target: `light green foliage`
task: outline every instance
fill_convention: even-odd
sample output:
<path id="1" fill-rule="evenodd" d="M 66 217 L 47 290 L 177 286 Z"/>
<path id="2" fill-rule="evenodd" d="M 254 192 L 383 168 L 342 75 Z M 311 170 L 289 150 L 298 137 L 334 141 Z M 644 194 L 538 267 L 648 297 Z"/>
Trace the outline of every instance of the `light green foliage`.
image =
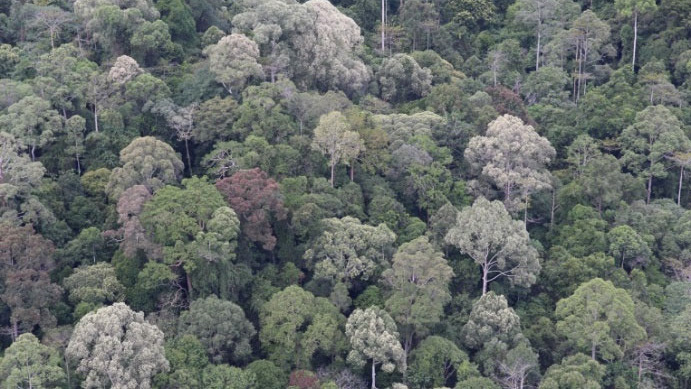
<path id="1" fill-rule="evenodd" d="M 381 364 L 381 369 L 386 372 L 392 372 L 397 369 L 401 372 L 406 372 L 406 360 L 405 353 L 398 340 L 399 336 L 395 322 L 385 311 L 377 307 L 370 307 L 365 310 L 357 309 L 351 313 L 346 324 L 346 334 L 352 347 L 347 359 L 353 365 L 361 367 L 369 360 L 371 360 L 372 380 L 372 388 L 376 388 L 375 379 L 375 370 L 377 365 Z"/>
<path id="2" fill-rule="evenodd" d="M 608 361 L 621 358 L 626 347 L 646 337 L 645 331 L 638 324 L 634 316 L 634 305 L 632 299 L 626 291 L 616 287 L 609 281 L 604 281 L 598 277 L 579 286 L 571 296 L 558 302 L 555 313 L 558 319 L 557 326 L 557 331 L 563 336 L 579 351 L 590 352 L 591 359 L 598 357 Z"/>
<path id="3" fill-rule="evenodd" d="M 414 349 L 410 355 L 410 363 L 408 364 L 407 375 L 409 383 L 412 388 L 422 388 L 440 387 L 448 383 L 456 371 L 457 366 L 462 362 L 468 360 L 468 356 L 449 340 L 439 336 L 434 335 L 426 338 Z"/>
<path id="4" fill-rule="evenodd" d="M 220 300 L 215 296 L 211 296 L 204 299 L 198 299 L 192 302 L 188 311 L 184 311 L 180 316 L 178 326 L 179 333 L 192 335 L 196 336 L 205 347 L 212 360 L 217 362 L 224 361 L 240 362 L 246 359 L 252 352 L 250 341 L 256 332 L 253 325 L 246 319 L 243 310 L 237 305 L 229 301 Z"/>
<path id="5" fill-rule="evenodd" d="M 669 109 L 663 106 L 651 106 L 636 114 L 635 123 L 625 129 L 619 137 L 623 150 L 622 159 L 629 168 L 640 177 L 646 179 L 647 185 L 647 202 L 650 203 L 653 179 L 666 177 L 665 157 L 674 152 L 688 150 L 691 146 L 691 142 L 682 130 L 680 122 Z"/>
<path id="6" fill-rule="evenodd" d="M 490 123 L 485 136 L 472 137 L 465 152 L 465 159 L 486 177 L 500 190 L 504 193 L 504 202 L 508 210 L 514 211 L 522 208 L 521 199 L 527 198 L 531 193 L 551 187 L 551 174 L 546 170 L 546 166 L 555 156 L 556 152 L 547 139 L 537 134 L 532 126 L 524 124 L 522 120 L 510 115 L 503 115 Z"/>
<path id="7" fill-rule="evenodd" d="M 480 350 L 482 361 L 486 363 L 483 370 L 490 372 L 489 366 L 500 361 L 503 353 L 525 341 L 520 329 L 520 319 L 513 309 L 509 307 L 505 297 L 489 292 L 474 303 L 468 321 L 463 328 L 464 339 L 467 346 L 474 350 Z"/>
<path id="8" fill-rule="evenodd" d="M 352 166 L 354 160 L 361 152 L 365 150 L 365 146 L 358 133 L 351 130 L 350 126 L 346 119 L 340 112 L 334 111 L 320 117 L 318 126 L 314 129 L 314 137 L 311 146 L 313 149 L 329 156 L 329 164 L 331 171 L 331 186 L 334 187 L 334 169 L 336 164 L 340 162 L 344 162 Z"/>
<path id="9" fill-rule="evenodd" d="M 345 319 L 340 313 L 338 309 L 326 299 L 321 297 L 316 297 L 298 286 L 292 285 L 273 295 L 270 300 L 261 307 L 260 314 L 260 325 L 259 339 L 270 360 L 281 367 L 310 367 L 312 355 L 317 352 L 330 356 L 335 356 L 345 349 L 345 340 L 342 329 Z"/>
<path id="10" fill-rule="evenodd" d="M 406 101 L 416 97 L 423 97 L 427 95 L 431 89 L 432 75 L 430 70 L 426 68 L 421 68 L 415 59 L 407 54 L 400 53 L 388 58 L 385 58 L 375 76 L 381 86 L 381 95 L 384 100 L 389 102 Z"/>
<path id="11" fill-rule="evenodd" d="M 147 389 L 151 388 L 151 380 L 154 375 L 168 370 L 169 364 L 164 355 L 163 334 L 157 327 L 145 321 L 143 313 L 133 311 L 123 303 L 118 303 L 87 314 L 76 325 L 66 351 L 66 356 L 71 359 L 77 361 L 77 371 L 86 377 L 82 387 L 93 388 L 108 386 L 114 389 L 132 389 L 136 388 Z"/>
<path id="12" fill-rule="evenodd" d="M 36 149 L 44 147 L 54 140 L 56 133 L 62 131 L 62 121 L 58 113 L 52 109 L 49 102 L 37 96 L 28 96 L 13 104 L 7 108 L 7 113 L 0 116 L 0 131 L 4 131 L 15 136 L 20 148 L 25 149 L 30 153 L 32 161 L 34 161 Z"/>
<path id="13" fill-rule="evenodd" d="M 383 272 L 381 276 L 384 284 L 388 287 L 390 294 L 385 303 L 386 308 L 398 325 L 404 337 L 406 353 L 410 350 L 414 334 L 423 335 L 431 326 L 438 323 L 443 314 L 444 305 L 450 301 L 449 283 L 453 275 L 453 271 L 441 253 L 436 250 L 426 237 L 420 237 L 400 246 L 393 258 L 391 268 Z"/>
<path id="14" fill-rule="evenodd" d="M 113 169 L 106 190 L 111 198 L 117 199 L 123 191 L 135 185 L 143 185 L 150 191 L 154 191 L 169 183 L 177 182 L 181 175 L 184 165 L 171 146 L 153 137 L 141 137 L 135 139 L 120 152 L 120 161 L 123 166 Z"/>
<path id="15" fill-rule="evenodd" d="M 66 278 L 63 282 L 64 287 L 69 293 L 69 298 L 71 302 L 76 303 L 83 302 L 95 305 L 99 305 L 107 303 L 111 303 L 123 300 L 125 289 L 123 285 L 118 281 L 114 267 L 107 263 L 100 263 L 89 266 L 77 268 L 73 274 Z"/>
<path id="16" fill-rule="evenodd" d="M 256 377 L 251 371 L 245 371 L 240 368 L 224 364 L 222 365 L 209 365 L 202 371 L 202 387 L 210 389 L 245 389 L 254 388 Z"/>
<path id="17" fill-rule="evenodd" d="M 635 262 L 628 265 L 633 268 L 637 265 L 645 265 L 650 257 L 651 253 L 646 243 L 636 231 L 627 225 L 622 225 L 614 228 L 608 232 L 607 237 L 609 244 L 609 251 L 612 256 L 621 261 L 622 269 L 627 260 Z"/>
<path id="18" fill-rule="evenodd" d="M 498 201 L 488 201 L 480 196 L 471 207 L 466 207 L 459 212 L 455 226 L 450 229 L 445 238 L 446 242 L 459 248 L 462 253 L 469 256 L 482 268 L 483 294 L 487 293 L 487 287 L 489 283 L 501 277 L 508 276 L 511 285 L 529 286 L 533 284 L 541 268 L 537 251 L 531 244 L 529 236 L 523 223 L 512 219 L 502 203 Z"/>
<path id="19" fill-rule="evenodd" d="M 65 383 L 65 373 L 59 365 L 60 357 L 54 349 L 41 344 L 33 334 L 27 333 L 20 336 L 4 351 L 4 355 L 0 363 L 0 384 L 7 388 L 23 388 L 44 389 L 62 387 Z"/>
<path id="20" fill-rule="evenodd" d="M 287 386 L 288 380 L 287 374 L 280 368 L 270 361 L 266 360 L 255 360 L 255 361 L 246 366 L 246 371 L 254 373 L 256 380 L 256 387 L 264 389 L 283 389 Z"/>
<path id="21" fill-rule="evenodd" d="M 564 358 L 560 364 L 556 364 L 552 366 L 547 370 L 539 387 L 541 389 L 600 389 L 605 371 L 605 367 L 594 360 L 588 358 L 585 354 L 577 353 L 577 354 Z"/>
<path id="22" fill-rule="evenodd" d="M 305 252 L 304 257 L 310 264 L 315 264 L 315 276 L 335 282 L 340 281 L 348 285 L 355 279 L 366 280 L 378 269 L 388 266 L 388 262 L 396 236 L 389 228 L 382 224 L 376 227 L 362 224 L 357 218 L 345 217 L 340 219 L 332 218 L 322 220 L 323 232 L 316 240 L 310 249 Z"/>
<path id="23" fill-rule="evenodd" d="M 209 57 L 209 64 L 211 72 L 216 76 L 216 80 L 220 83 L 227 89 L 229 93 L 233 94 L 233 89 L 237 93 L 241 91 L 246 83 L 248 78 L 253 77 L 261 77 L 263 74 L 262 68 L 257 61 L 259 57 L 259 49 L 256 43 L 242 34 L 232 34 L 222 38 L 218 43 L 205 48 L 204 54 Z"/>

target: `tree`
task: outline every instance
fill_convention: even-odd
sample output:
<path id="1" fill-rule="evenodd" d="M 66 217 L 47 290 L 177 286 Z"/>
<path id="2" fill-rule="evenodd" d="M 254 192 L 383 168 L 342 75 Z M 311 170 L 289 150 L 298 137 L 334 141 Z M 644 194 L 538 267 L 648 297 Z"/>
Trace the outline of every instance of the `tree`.
<path id="1" fill-rule="evenodd" d="M 343 115 L 338 110 L 321 116 L 318 124 L 314 131 L 314 136 L 311 148 L 329 156 L 329 163 L 331 175 L 330 181 L 332 188 L 334 185 L 334 169 L 336 164 L 342 161 L 351 164 L 351 182 L 354 160 L 365 148 L 364 144 L 358 133 L 350 130 L 350 126 Z"/>
<path id="2" fill-rule="evenodd" d="M 7 114 L 0 116 L 0 130 L 5 131 L 15 136 L 22 148 L 27 147 L 33 162 L 36 158 L 35 152 L 37 148 L 44 147 L 54 140 L 55 134 L 62 130 L 62 122 L 60 116 L 56 111 L 52 109 L 49 102 L 37 96 L 28 96 L 7 108 Z"/>
<path id="3" fill-rule="evenodd" d="M 691 149 L 691 143 L 682 129 L 680 121 L 665 106 L 650 106 L 636 114 L 635 122 L 622 131 L 619 140 L 622 145 L 624 162 L 632 171 L 647 179 L 647 193 L 646 202 L 650 204 L 653 178 L 663 178 L 667 176 L 664 160 L 679 151 L 686 151 Z"/>
<path id="4" fill-rule="evenodd" d="M 633 16 L 633 27 L 634 33 L 632 55 L 632 66 L 635 67 L 636 59 L 636 51 L 638 31 L 638 20 L 639 14 L 653 11 L 657 8 L 654 0 L 615 0 L 615 7 L 620 15 L 627 17 Z"/>
<path id="5" fill-rule="evenodd" d="M 381 87 L 381 96 L 386 101 L 393 102 L 408 101 L 412 99 L 426 96 L 431 91 L 432 76 L 431 71 L 427 68 L 422 68 L 413 57 L 402 53 L 398 53 L 391 57 L 385 58 L 375 76 Z"/>
<path id="6" fill-rule="evenodd" d="M 228 203 L 237 213 L 241 223 L 242 232 L 253 242 L 261 243 L 264 250 L 272 250 L 277 242 L 272 230 L 271 222 L 285 219 L 287 215 L 279 189 L 278 184 L 263 171 L 258 168 L 246 170 L 240 170 L 231 176 L 222 179 L 216 182 L 216 187 Z"/>
<path id="7" fill-rule="evenodd" d="M 35 232 L 31 226 L 16 227 L 0 222 L 0 274 L 4 282 L 3 289 L 0 299 L 10 308 L 11 313 L 10 318 L 12 339 L 16 339 L 21 332 L 31 332 L 37 324 L 45 330 L 55 326 L 57 320 L 49 309 L 60 300 L 63 289 L 51 282 L 49 272 L 55 268 L 53 257 L 54 248 L 52 243 Z"/>
<path id="8" fill-rule="evenodd" d="M 33 334 L 27 333 L 20 336 L 5 350 L 4 355 L 0 363 L 0 383 L 6 388 L 30 388 L 39 389 L 61 387 L 65 384 L 65 373 L 59 365 L 61 359 L 56 351 L 50 347 L 41 344 Z"/>
<path id="9" fill-rule="evenodd" d="M 487 288 L 489 283 L 501 277 L 507 277 L 512 285 L 529 286 L 533 284 L 541 268 L 537 250 L 531 245 L 529 236 L 524 224 L 519 221 L 513 220 L 501 202 L 495 201 L 490 202 L 481 197 L 474 202 L 472 206 L 463 208 L 458 215 L 456 225 L 450 229 L 445 238 L 446 242 L 459 248 L 462 253 L 471 257 L 482 269 L 482 286 L 483 295 L 487 293 Z"/>
<path id="10" fill-rule="evenodd" d="M 149 136 L 134 139 L 131 143 L 120 152 L 120 161 L 123 166 L 113 169 L 106 190 L 110 197 L 116 199 L 127 189 L 135 185 L 144 185 L 151 193 L 167 184 L 177 182 L 181 176 L 184 165 L 170 145 Z"/>
<path id="11" fill-rule="evenodd" d="M 204 49 L 204 54 L 209 57 L 209 64 L 211 72 L 216 76 L 216 80 L 224 86 L 232 96 L 234 88 L 238 93 L 242 90 L 249 77 L 261 77 L 264 71 L 257 61 L 260 55 L 259 48 L 256 43 L 242 34 L 235 33 L 224 37 L 219 42 Z"/>
<path id="12" fill-rule="evenodd" d="M 441 253 L 436 250 L 424 235 L 400 246 L 393 258 L 392 267 L 383 272 L 381 277 L 384 283 L 390 289 L 391 293 L 385 304 L 388 311 L 399 326 L 404 336 L 404 349 L 407 356 L 412 346 L 413 339 L 415 334 L 421 334 L 439 321 L 443 315 L 444 305 L 450 301 L 449 283 L 453 275 L 453 271 Z"/>
<path id="13" fill-rule="evenodd" d="M 568 33 L 575 50 L 575 69 L 574 73 L 576 77 L 574 84 L 574 100 L 578 102 L 582 93 L 584 96 L 587 88 L 587 80 L 590 75 L 587 71 L 589 55 L 591 57 L 590 61 L 594 62 L 592 58 L 599 58 L 598 52 L 610 37 L 610 26 L 605 22 L 599 19 L 593 11 L 589 9 L 581 14 L 572 24 L 572 26 Z"/>
<path id="14" fill-rule="evenodd" d="M 454 343 L 447 339 L 436 335 L 433 335 L 426 338 L 414 349 L 410 355 L 411 362 L 408 364 L 407 375 L 408 381 L 413 388 L 421 388 L 419 389 L 441 387 L 447 385 L 456 372 L 457 366 L 468 359 L 467 355 L 457 347 Z"/>
<path id="15" fill-rule="evenodd" d="M 124 299 L 125 291 L 124 287 L 117 278 L 115 268 L 111 265 L 107 263 L 94 264 L 94 265 L 77 268 L 73 274 L 66 278 L 62 283 L 69 293 L 68 299 L 75 304 L 82 303 L 86 304 L 92 309 L 101 305 L 121 301 Z"/>
<path id="16" fill-rule="evenodd" d="M 65 125 L 65 130 L 70 146 L 65 151 L 74 155 L 77 167 L 77 172 L 80 176 L 82 172 L 80 159 L 85 151 L 84 140 L 84 133 L 86 129 L 86 122 L 84 118 L 78 115 L 75 115 L 66 120 Z"/>
<path id="17" fill-rule="evenodd" d="M 151 389 L 151 380 L 154 375 L 169 370 L 169 363 L 165 358 L 163 346 L 163 334 L 160 329 L 144 320 L 144 313 L 134 312 L 125 303 L 117 303 L 87 314 L 77 323 L 66 350 L 67 357 L 78 362 L 77 371 L 85 375 L 84 387 L 92 388 L 109 386 L 114 389 L 136 388 Z"/>
<path id="18" fill-rule="evenodd" d="M 358 219 L 347 216 L 341 219 L 331 218 L 322 220 L 323 232 L 305 253 L 303 258 L 310 264 L 315 264 L 315 277 L 319 279 L 327 279 L 333 283 L 344 282 L 348 287 L 352 286 L 352 282 L 357 279 L 366 280 L 374 274 L 376 270 L 387 266 L 396 237 L 384 223 L 376 227 L 362 224 Z"/>
<path id="19" fill-rule="evenodd" d="M 640 265 L 644 265 L 650 257 L 651 253 L 646 242 L 641 237 L 634 229 L 627 225 L 620 225 L 610 230 L 607 235 L 609 243 L 609 252 L 612 256 L 621 260 L 621 267 L 624 268 L 624 264 L 627 259 L 636 261 L 630 266 Z"/>
<path id="20" fill-rule="evenodd" d="M 513 211 L 521 208 L 514 200 L 515 192 L 519 192 L 526 202 L 531 193 L 551 187 L 551 174 L 546 170 L 546 166 L 557 154 L 546 138 L 539 136 L 532 126 L 524 124 L 522 120 L 510 115 L 503 115 L 490 123 L 485 136 L 478 136 L 471 138 L 468 147 L 465 152 L 465 158 L 474 168 L 478 169 L 504 192 L 504 202 L 507 209 Z"/>
<path id="21" fill-rule="evenodd" d="M 226 295 L 229 291 L 221 288 L 218 281 L 230 272 L 230 264 L 235 258 L 235 250 L 239 225 L 239 221 L 233 210 L 227 207 L 220 192 L 204 178 L 193 177 L 183 180 L 183 188 L 166 186 L 158 190 L 151 200 L 144 204 L 140 217 L 141 223 L 153 241 L 163 246 L 163 259 L 166 264 L 179 272 L 186 282 L 188 297 L 193 295 L 193 279 L 200 281 L 203 291 Z M 217 271 L 221 273 L 215 277 L 211 275 Z"/>
<path id="22" fill-rule="evenodd" d="M 357 309 L 351 313 L 346 324 L 346 335 L 350 341 L 351 349 L 348 355 L 348 362 L 356 366 L 363 367 L 367 361 L 371 359 L 371 388 L 376 389 L 376 365 L 381 364 L 381 370 L 391 373 L 396 369 L 404 373 L 406 369 L 405 353 L 398 340 L 399 336 L 394 320 L 383 310 L 377 307 L 370 307 L 365 310 Z"/>
<path id="23" fill-rule="evenodd" d="M 557 326 L 557 331 L 568 340 L 571 345 L 582 351 L 589 351 L 592 361 L 599 355 L 603 360 L 610 361 L 616 358 L 621 358 L 628 345 L 633 344 L 645 337 L 645 331 L 637 323 L 634 314 L 634 305 L 632 299 L 625 290 L 616 287 L 609 281 L 604 281 L 598 277 L 579 286 L 571 296 L 558 302 L 555 313 L 558 319 Z"/>
<path id="24" fill-rule="evenodd" d="M 486 375 L 494 375 L 500 362 L 504 360 L 506 353 L 526 340 L 521 331 L 520 318 L 508 304 L 504 296 L 488 292 L 473 304 L 468 321 L 463 328 L 464 342 L 470 349 L 478 351 L 476 358 L 481 364 Z"/>
<path id="25" fill-rule="evenodd" d="M 514 6 L 516 8 L 515 13 L 516 19 L 522 23 L 527 25 L 534 26 L 537 42 L 536 52 L 535 71 L 539 70 L 540 66 L 541 44 L 543 35 L 558 8 L 559 5 L 557 0 L 522 0 L 516 2 Z"/>
<path id="26" fill-rule="evenodd" d="M 291 285 L 271 296 L 270 300 L 263 305 L 260 310 L 260 326 L 259 339 L 270 360 L 284 368 L 288 367 L 309 368 L 314 354 L 318 352 L 332 358 L 336 356 L 345 349 L 345 340 L 342 329 L 345 319 L 334 305 L 323 297 L 315 297 L 309 292 L 296 285 Z"/>
<path id="27" fill-rule="evenodd" d="M 256 332 L 253 325 L 245 317 L 243 310 L 237 305 L 229 301 L 222 300 L 213 295 L 206 298 L 194 300 L 190 305 L 189 310 L 182 312 L 178 321 L 178 333 L 183 334 L 195 335 L 206 349 L 207 353 L 215 363 L 223 361 L 234 362 L 240 362 L 246 359 L 252 352 L 250 341 Z"/>
<path id="28" fill-rule="evenodd" d="M 605 374 L 605 367 L 596 361 L 588 358 L 585 354 L 578 353 L 563 359 L 561 363 L 553 365 L 547 370 L 539 387 L 541 389 L 600 389 L 603 378 Z"/>

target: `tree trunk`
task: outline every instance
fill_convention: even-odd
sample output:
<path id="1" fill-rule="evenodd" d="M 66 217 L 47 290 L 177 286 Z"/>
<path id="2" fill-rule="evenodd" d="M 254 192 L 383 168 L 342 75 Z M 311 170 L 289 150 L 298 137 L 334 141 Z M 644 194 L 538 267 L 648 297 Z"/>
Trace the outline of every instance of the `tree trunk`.
<path id="1" fill-rule="evenodd" d="M 536 71 L 539 70 L 540 48 L 541 50 L 541 27 L 539 23 L 538 27 L 537 40 L 536 59 Z"/>
<path id="2" fill-rule="evenodd" d="M 14 343 L 18 337 L 18 324 L 16 320 L 13 320 L 12 325 L 12 339 Z"/>
<path id="3" fill-rule="evenodd" d="M 633 12 L 634 16 L 634 35 L 633 48 L 632 63 L 632 67 L 635 67 L 636 57 L 637 36 L 637 23 L 638 13 L 639 12 L 635 11 Z"/>
<path id="4" fill-rule="evenodd" d="M 79 153 L 76 153 L 76 159 L 78 175 L 82 176 L 81 175 L 81 167 L 79 157 Z"/>
<path id="5" fill-rule="evenodd" d="M 646 204 L 649 204 L 650 202 L 652 187 L 652 181 L 653 177 L 652 172 L 649 176 L 648 180 L 647 189 L 647 193 Z"/>
<path id="6" fill-rule="evenodd" d="M 330 182 L 332 189 L 334 186 L 334 172 L 335 164 L 336 163 L 332 162 L 330 168 L 330 172 L 331 176 L 330 178 Z"/>
<path id="7" fill-rule="evenodd" d="M 488 266 L 486 263 L 482 265 L 483 272 L 483 276 L 482 283 L 483 284 L 482 289 L 482 293 L 483 297 L 487 292 L 488 278 Z"/>
<path id="8" fill-rule="evenodd" d="M 354 162 L 352 162 L 350 166 L 350 181 L 353 182 L 354 180 Z"/>
<path id="9" fill-rule="evenodd" d="M 35 161 L 35 147 L 36 149 L 35 144 L 34 146 L 32 143 L 30 152 L 31 154 L 31 158 L 32 162 Z"/>
<path id="10" fill-rule="evenodd" d="M 186 157 L 188 166 L 188 170 L 190 177 L 192 177 L 192 173 L 191 168 L 192 167 L 191 162 L 189 147 L 187 138 L 184 139 L 185 145 Z"/>
<path id="11" fill-rule="evenodd" d="M 684 166 L 682 165 L 680 170 L 679 181 L 678 191 L 677 200 L 677 205 L 680 206 L 680 202 L 682 187 L 682 183 L 684 171 Z M 0 180 L 1 178 L 1 173 L 0 175 Z"/>
<path id="12" fill-rule="evenodd" d="M 386 9 L 385 0 L 381 0 L 381 47 L 382 55 L 385 55 L 385 38 L 386 18 Z"/>
<path id="13" fill-rule="evenodd" d="M 596 350 L 596 346 L 595 342 L 592 342 L 591 349 L 591 359 L 594 360 L 595 360 Z"/>
<path id="14" fill-rule="evenodd" d="M 376 366 L 376 362 L 373 358 L 372 362 L 371 371 L 371 389 L 376 389 L 376 383 L 375 385 L 376 375 L 375 370 Z"/>
<path id="15" fill-rule="evenodd" d="M 184 272 L 186 273 L 186 280 L 188 292 L 188 301 L 191 301 L 192 297 L 192 285 L 190 276 L 188 272 Z"/>
<path id="16" fill-rule="evenodd" d="M 97 106 L 94 102 L 94 128 L 96 133 L 100 132 L 99 131 L 98 120 L 98 111 Z"/>

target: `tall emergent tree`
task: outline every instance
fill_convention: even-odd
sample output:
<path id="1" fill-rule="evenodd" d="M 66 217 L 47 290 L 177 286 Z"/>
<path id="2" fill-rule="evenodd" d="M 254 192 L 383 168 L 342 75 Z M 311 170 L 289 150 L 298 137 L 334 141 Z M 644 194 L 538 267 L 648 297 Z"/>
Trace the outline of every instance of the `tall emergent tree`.
<path id="1" fill-rule="evenodd" d="M 118 303 L 102 308 L 83 317 L 76 325 L 66 350 L 67 357 L 78 362 L 77 371 L 85 375 L 84 388 L 110 387 L 116 389 L 135 388 L 150 389 L 152 376 L 168 370 L 169 364 L 165 356 L 163 346 L 163 332 L 155 326 L 145 321 L 143 312 L 134 312 L 125 303 Z"/>
<path id="2" fill-rule="evenodd" d="M 337 111 L 334 111 L 320 117 L 318 126 L 314 129 L 314 136 L 311 148 L 329 156 L 330 176 L 330 181 L 332 188 L 334 185 L 334 169 L 336 164 L 342 161 L 350 164 L 351 168 L 351 181 L 353 178 L 353 161 L 365 148 L 364 144 L 357 132 L 351 130 L 350 126 L 344 115 Z"/>
<path id="3" fill-rule="evenodd" d="M 396 369 L 404 373 L 406 369 L 405 353 L 398 340 L 399 336 L 395 323 L 388 313 L 380 308 L 373 306 L 365 310 L 357 309 L 350 315 L 346 324 L 346 333 L 351 345 L 351 350 L 348 356 L 348 361 L 357 366 L 363 367 L 367 360 L 371 360 L 371 388 L 376 389 L 376 366 L 380 364 L 383 371 L 392 372 Z"/>
<path id="4" fill-rule="evenodd" d="M 645 330 L 639 326 L 634 315 L 634 303 L 626 290 L 615 287 L 611 282 L 596 278 L 583 284 L 569 297 L 559 301 L 556 308 L 557 326 L 557 331 L 580 351 L 590 352 L 591 359 L 595 360 L 597 356 L 607 361 L 622 357 L 627 345 L 633 344 L 646 336 Z"/>
<path id="5" fill-rule="evenodd" d="M 482 174 L 488 178 L 504 193 L 504 203 L 507 209 L 511 211 L 521 209 L 521 205 L 515 199 L 517 192 L 526 202 L 531 193 L 551 187 L 551 175 L 545 166 L 555 157 L 556 152 L 547 139 L 539 135 L 532 126 L 524 124 L 520 118 L 506 114 L 499 117 L 490 123 L 485 136 L 477 136 L 470 139 L 468 147 L 465 152 L 465 157 L 474 168 L 481 169 Z"/>
<path id="6" fill-rule="evenodd" d="M 635 123 L 623 130 L 619 138 L 623 151 L 622 158 L 629 168 L 642 177 L 646 178 L 647 190 L 646 202 L 650 203 L 653 178 L 665 178 L 668 173 L 664 162 L 666 157 L 672 157 L 675 152 L 684 152 L 691 149 L 691 142 L 685 134 L 680 121 L 668 108 L 660 105 L 646 107 L 643 111 L 636 113 Z"/>
<path id="7" fill-rule="evenodd" d="M 633 28 L 634 32 L 632 54 L 632 66 L 635 66 L 636 60 L 636 56 L 638 28 L 638 20 L 639 14 L 653 11 L 657 8 L 655 0 L 615 0 L 615 7 L 620 15 L 627 17 L 633 16 Z"/>
<path id="8" fill-rule="evenodd" d="M 526 229 L 524 223 L 512 219 L 502 203 L 498 201 L 489 201 L 481 197 L 474 202 L 472 206 L 463 208 L 458 215 L 456 225 L 450 229 L 445 238 L 446 242 L 459 248 L 462 253 L 471 257 L 482 269 L 482 287 L 483 295 L 487 293 L 487 288 L 489 283 L 501 277 L 507 277 L 512 285 L 529 286 L 534 283 L 541 267 L 537 250 L 531 245 L 530 238 Z"/>

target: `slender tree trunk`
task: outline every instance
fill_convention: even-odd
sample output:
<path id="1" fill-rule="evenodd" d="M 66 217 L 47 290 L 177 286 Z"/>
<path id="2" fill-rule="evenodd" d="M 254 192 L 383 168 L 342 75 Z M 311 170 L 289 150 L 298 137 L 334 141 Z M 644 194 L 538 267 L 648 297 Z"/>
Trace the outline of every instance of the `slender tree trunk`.
<path id="1" fill-rule="evenodd" d="M 552 195 L 550 213 L 550 219 L 549 230 L 551 231 L 553 228 L 554 221 L 556 208 L 556 191 L 554 188 L 552 191 Z"/>
<path id="2" fill-rule="evenodd" d="M 76 160 L 78 175 L 81 175 L 81 168 L 79 156 L 79 153 L 76 153 Z"/>
<path id="3" fill-rule="evenodd" d="M 186 280 L 188 292 L 188 301 L 191 301 L 192 297 L 192 285 L 190 276 L 188 272 L 185 272 L 186 276 Z"/>
<path id="4" fill-rule="evenodd" d="M 332 162 L 330 168 L 330 172 L 331 176 L 330 178 L 330 182 L 332 189 L 334 186 L 334 172 L 335 164 L 336 163 Z"/>
<path id="5" fill-rule="evenodd" d="M 648 179 L 647 190 L 647 195 L 646 204 L 649 204 L 650 202 L 652 187 L 652 182 L 653 176 L 654 175 L 650 174 Z"/>
<path id="6" fill-rule="evenodd" d="M 352 161 L 350 167 L 350 181 L 353 182 L 354 180 L 354 161 Z"/>
<path id="7" fill-rule="evenodd" d="M 192 177 L 192 173 L 191 168 L 192 167 L 191 162 L 189 147 L 187 138 L 184 139 L 185 145 L 186 157 L 188 166 L 188 170 L 190 177 Z"/>
<path id="8" fill-rule="evenodd" d="M 486 263 L 482 265 L 483 274 L 482 283 L 483 284 L 482 289 L 482 293 L 483 297 L 487 292 L 488 280 L 488 271 L 489 269 L 487 264 Z"/>
<path id="9" fill-rule="evenodd" d="M 12 339 L 14 343 L 18 337 L 18 324 L 16 320 L 13 320 L 12 325 Z"/>
<path id="10" fill-rule="evenodd" d="M 376 367 L 376 362 L 373 358 L 372 362 L 371 371 L 371 389 L 376 389 L 376 383 L 375 385 L 376 375 L 375 369 Z"/>
<path id="11" fill-rule="evenodd" d="M 381 47 L 382 55 L 385 55 L 385 38 L 386 18 L 386 7 L 385 0 L 381 0 Z"/>
<path id="12" fill-rule="evenodd" d="M 98 111 L 96 103 L 94 103 L 94 128 L 96 133 L 100 132 L 99 131 L 98 120 Z"/>
<path id="13" fill-rule="evenodd" d="M 637 36 L 637 26 L 638 12 L 634 10 L 633 15 L 634 13 L 634 33 L 633 48 L 632 63 L 632 67 L 635 67 L 636 57 Z"/>
<path id="14" fill-rule="evenodd" d="M 595 360 L 596 352 L 596 346 L 595 342 L 592 342 L 591 349 L 591 359 L 594 360 Z"/>
<path id="15" fill-rule="evenodd" d="M 536 58 L 536 71 L 539 70 L 540 48 L 541 50 L 541 27 L 539 22 L 538 27 L 537 39 Z"/>
<path id="16" fill-rule="evenodd" d="M 35 147 L 36 149 L 35 145 L 31 145 L 31 151 L 30 149 L 31 157 L 32 162 L 35 161 Z"/>
<path id="17" fill-rule="evenodd" d="M 684 166 L 682 165 L 680 169 L 679 181 L 678 190 L 677 201 L 677 205 L 680 206 L 680 202 L 682 187 L 682 183 L 684 171 Z M 1 173 L 0 175 L 0 180 L 1 178 Z"/>

